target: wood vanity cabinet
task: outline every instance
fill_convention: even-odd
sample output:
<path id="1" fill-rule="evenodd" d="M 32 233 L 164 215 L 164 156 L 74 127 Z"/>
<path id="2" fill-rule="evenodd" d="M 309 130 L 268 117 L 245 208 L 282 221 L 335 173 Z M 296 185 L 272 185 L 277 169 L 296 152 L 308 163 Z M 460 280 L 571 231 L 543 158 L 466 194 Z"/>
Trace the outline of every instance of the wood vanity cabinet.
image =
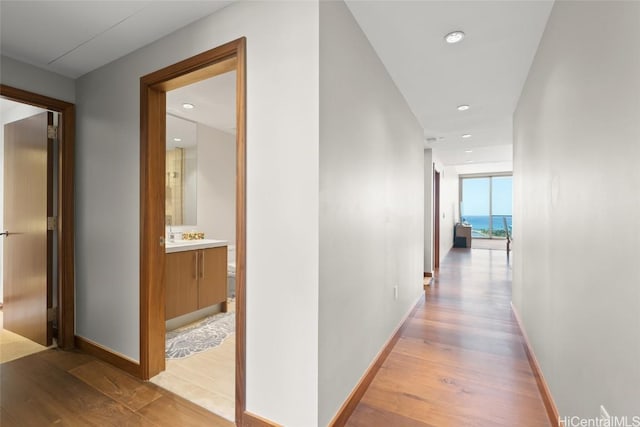
<path id="1" fill-rule="evenodd" d="M 198 309 L 204 308 L 209 306 L 223 302 L 223 311 L 226 311 L 227 287 L 227 246 L 222 247 L 211 248 L 200 250 L 200 257 L 199 266 L 200 270 L 198 292 Z"/>
<path id="2" fill-rule="evenodd" d="M 171 319 L 215 304 L 222 303 L 222 311 L 227 311 L 227 246 L 170 253 L 166 253 L 166 264 L 165 319 Z"/>

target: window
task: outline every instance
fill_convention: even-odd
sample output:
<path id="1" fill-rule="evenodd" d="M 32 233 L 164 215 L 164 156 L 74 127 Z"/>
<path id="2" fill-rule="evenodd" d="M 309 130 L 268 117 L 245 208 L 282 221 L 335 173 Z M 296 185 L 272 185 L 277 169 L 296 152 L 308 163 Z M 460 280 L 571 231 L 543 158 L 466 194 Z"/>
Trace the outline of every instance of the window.
<path id="1" fill-rule="evenodd" d="M 512 176 L 508 175 L 484 176 L 460 177 L 460 203 L 461 221 L 472 225 L 472 238 L 506 238 L 505 221 L 510 233 L 512 225 Z"/>

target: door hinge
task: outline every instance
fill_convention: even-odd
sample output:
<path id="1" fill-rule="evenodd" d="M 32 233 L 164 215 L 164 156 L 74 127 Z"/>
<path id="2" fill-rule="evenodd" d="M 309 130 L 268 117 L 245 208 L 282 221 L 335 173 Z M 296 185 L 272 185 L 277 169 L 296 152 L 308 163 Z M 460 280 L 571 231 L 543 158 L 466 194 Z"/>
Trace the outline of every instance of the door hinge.
<path id="1" fill-rule="evenodd" d="M 50 139 L 57 139 L 58 135 L 58 127 L 53 125 L 48 125 L 47 128 L 47 138 Z"/>
<path id="2" fill-rule="evenodd" d="M 53 231 L 57 229 L 57 216 L 47 217 L 47 230 Z"/>
<path id="3" fill-rule="evenodd" d="M 47 322 L 57 322 L 57 307 L 47 308 Z"/>

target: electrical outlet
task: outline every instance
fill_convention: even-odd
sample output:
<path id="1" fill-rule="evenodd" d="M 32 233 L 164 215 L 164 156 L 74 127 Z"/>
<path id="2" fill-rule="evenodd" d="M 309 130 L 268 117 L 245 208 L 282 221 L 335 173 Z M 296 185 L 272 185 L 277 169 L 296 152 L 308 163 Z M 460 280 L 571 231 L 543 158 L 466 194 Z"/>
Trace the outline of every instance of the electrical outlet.
<path id="1" fill-rule="evenodd" d="M 610 420 L 610 416 L 607 411 L 603 405 L 601 405 L 600 408 L 600 418 L 602 421 L 606 421 L 607 423 L 602 425 L 609 425 Z"/>
<path id="2" fill-rule="evenodd" d="M 394 286 L 394 299 L 397 300 L 398 298 L 398 286 L 396 286 L 398 285 Z"/>

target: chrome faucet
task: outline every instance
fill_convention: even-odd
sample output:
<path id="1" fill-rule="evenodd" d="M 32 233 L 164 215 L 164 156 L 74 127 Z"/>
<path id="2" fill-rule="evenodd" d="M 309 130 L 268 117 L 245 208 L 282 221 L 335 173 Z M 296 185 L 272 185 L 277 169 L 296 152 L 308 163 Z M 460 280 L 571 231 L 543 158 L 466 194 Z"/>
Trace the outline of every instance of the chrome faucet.
<path id="1" fill-rule="evenodd" d="M 175 240 L 175 235 L 173 231 L 172 230 L 172 222 L 171 217 L 168 217 L 166 220 L 167 225 L 169 226 L 169 230 L 168 237 L 169 242 L 174 242 Z"/>

